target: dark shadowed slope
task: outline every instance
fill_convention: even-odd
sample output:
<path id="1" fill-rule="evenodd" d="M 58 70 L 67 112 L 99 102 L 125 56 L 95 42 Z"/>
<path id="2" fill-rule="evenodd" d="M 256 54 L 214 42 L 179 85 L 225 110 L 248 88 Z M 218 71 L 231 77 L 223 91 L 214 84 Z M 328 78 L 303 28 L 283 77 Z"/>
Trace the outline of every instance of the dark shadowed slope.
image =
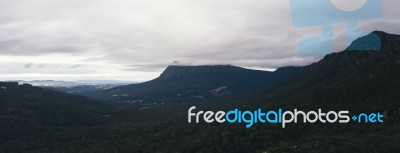
<path id="1" fill-rule="evenodd" d="M 234 66 L 226 65 L 217 65 L 213 66 L 170 66 L 157 78 L 147 82 L 118 87 L 98 92 L 84 93 L 84 95 L 92 98 L 116 102 L 131 103 L 162 103 L 185 102 L 209 100 L 224 97 L 231 97 L 259 91 L 275 86 L 287 78 L 291 77 L 296 71 L 282 71 L 278 73 L 246 69 Z"/>
<path id="2" fill-rule="evenodd" d="M 320 61 L 311 65 L 300 68 L 299 76 L 257 96 L 247 96 L 227 102 L 223 101 L 210 104 L 197 104 L 197 110 L 229 110 L 237 108 L 244 110 L 255 110 L 259 108 L 265 110 L 281 108 L 292 111 L 296 108 L 304 111 L 311 110 L 315 111 L 320 108 L 325 111 L 336 110 L 350 110 L 351 115 L 362 113 L 375 113 L 379 112 L 384 114 L 384 123 L 380 124 L 363 123 L 359 124 L 352 122 L 348 124 L 329 123 L 301 124 L 290 124 L 283 130 L 280 125 L 258 123 L 249 129 L 245 129 L 245 124 L 197 124 L 189 124 L 185 122 L 187 118 L 187 109 L 182 109 L 181 113 L 175 116 L 181 116 L 181 120 L 177 121 L 173 124 L 164 124 L 169 127 L 158 130 L 156 134 L 145 139 L 141 144 L 154 148 L 150 151 L 183 152 L 259 152 L 280 153 L 284 152 L 297 153 L 307 153 L 311 152 L 320 153 L 328 152 L 333 153 L 351 152 L 376 153 L 390 153 L 399 152 L 400 148 L 400 91 L 400 36 L 392 35 L 381 32 L 373 32 L 380 33 L 382 38 L 392 37 L 388 40 L 383 39 L 381 49 L 377 51 L 348 50 L 328 55 Z M 173 144 L 173 147 L 164 144 L 167 139 L 169 144 Z M 368 48 L 368 43 L 360 44 Z M 370 39 L 367 37 L 361 37 L 358 42 L 362 39 Z"/>
<path id="3" fill-rule="evenodd" d="M 33 151 L 37 149 L 46 150 L 46 147 L 50 147 L 48 142 L 52 139 L 65 142 L 74 141 L 73 139 L 68 139 L 68 132 L 74 129 L 78 129 L 82 130 L 94 125 L 101 123 L 109 119 L 110 115 L 109 113 L 116 110 L 108 104 L 95 101 L 82 96 L 73 95 L 42 88 L 36 87 L 26 84 L 20 85 L 16 82 L 0 82 L 0 152 L 18 152 L 17 150 Z"/>

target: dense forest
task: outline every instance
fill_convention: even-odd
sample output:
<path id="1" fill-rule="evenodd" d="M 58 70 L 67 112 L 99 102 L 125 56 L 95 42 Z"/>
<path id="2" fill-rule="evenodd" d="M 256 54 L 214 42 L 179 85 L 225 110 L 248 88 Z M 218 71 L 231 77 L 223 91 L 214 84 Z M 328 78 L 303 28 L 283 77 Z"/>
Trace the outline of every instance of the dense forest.
<path id="1" fill-rule="evenodd" d="M 383 40 L 381 50 L 375 51 L 346 50 L 342 52 L 327 55 L 320 61 L 305 67 L 296 68 L 297 76 L 286 80 L 274 87 L 250 94 L 233 97 L 203 101 L 189 101 L 172 103 L 144 109 L 136 104 L 116 103 L 94 100 L 81 96 L 68 94 L 28 85 L 19 85 L 15 83 L 0 83 L 0 152 L 29 152 L 33 153 L 74 152 L 105 152 L 146 152 L 150 153 L 159 152 L 220 152 L 301 153 L 326 152 L 324 153 L 354 152 L 393 153 L 400 152 L 400 50 L 400 37 L 380 32 L 373 32 Z M 228 110 L 236 108 L 254 110 L 258 108 L 269 109 L 283 108 L 289 110 L 296 108 L 304 110 L 315 110 L 319 108 L 326 110 L 339 110 L 346 109 L 353 113 L 383 112 L 384 116 L 384 124 L 355 123 L 343 124 L 325 124 L 321 123 L 311 124 L 289 124 L 284 130 L 280 125 L 270 124 L 256 124 L 250 128 L 246 128 L 244 124 L 215 123 L 211 124 L 199 123 L 187 123 L 187 111 L 190 106 L 196 106 L 200 110 Z M 359 39 L 359 43 L 353 45 L 368 45 L 368 36 Z"/>

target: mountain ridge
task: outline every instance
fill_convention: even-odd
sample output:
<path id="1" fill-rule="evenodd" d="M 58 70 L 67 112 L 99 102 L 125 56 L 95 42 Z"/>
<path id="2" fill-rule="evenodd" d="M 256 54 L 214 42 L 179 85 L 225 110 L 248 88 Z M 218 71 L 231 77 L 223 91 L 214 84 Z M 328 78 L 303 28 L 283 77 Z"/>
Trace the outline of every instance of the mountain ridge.
<path id="1" fill-rule="evenodd" d="M 98 92 L 82 93 L 82 95 L 97 99 L 103 99 L 114 101 L 122 101 L 131 102 L 145 99 L 150 102 L 158 101 L 159 104 L 162 98 L 162 103 L 169 101 L 181 102 L 210 100 L 211 99 L 220 97 L 241 95 L 252 92 L 263 91 L 260 89 L 271 87 L 276 85 L 286 78 L 290 77 L 292 73 L 275 73 L 267 71 L 253 70 L 230 65 L 216 65 L 194 66 L 181 66 L 173 65 L 167 67 L 160 75 L 158 78 L 142 83 L 116 87 L 111 89 Z"/>
<path id="2" fill-rule="evenodd" d="M 208 73 L 239 73 L 243 70 L 251 70 L 240 67 L 231 65 L 200 65 L 196 66 L 182 65 L 170 65 L 161 73 L 160 77 L 162 78 L 179 77 L 183 76 L 187 74 L 191 74 Z M 262 71 L 254 70 L 254 72 L 269 72 L 267 71 Z"/>
<path id="3" fill-rule="evenodd" d="M 273 72 L 266 71 L 252 70 L 230 65 L 212 65 L 190 66 L 170 65 L 162 72 L 158 78 L 142 83 L 117 87 L 97 92 L 92 92 L 82 93 L 82 95 L 97 99 L 121 102 L 143 101 L 143 99 L 156 103 L 170 101 L 180 102 L 209 100 L 215 97 L 231 96 L 231 97 L 268 90 L 278 85 L 286 82 L 297 77 L 306 77 L 312 73 L 316 73 L 315 76 L 320 76 L 315 80 L 324 79 L 328 79 L 346 72 L 354 70 L 363 65 L 373 62 L 378 62 L 382 60 L 383 56 L 389 56 L 398 53 L 393 50 L 387 49 L 399 46 L 398 41 L 400 36 L 379 31 L 374 31 L 367 35 L 357 39 L 345 50 L 341 52 L 328 54 L 322 60 L 303 67 L 282 67 Z M 363 46 L 370 49 L 377 45 L 368 41 L 373 40 L 379 35 L 380 45 L 380 50 L 351 50 L 352 46 Z M 222 95 L 211 91 L 221 91 L 216 89 L 223 89 Z"/>
<path id="4" fill-rule="evenodd" d="M 392 37 L 393 41 L 385 41 L 379 51 L 348 50 L 327 55 L 320 61 L 304 67 L 285 67 L 269 73 L 236 68 L 234 74 L 226 70 L 209 73 L 206 69 L 173 73 L 165 78 L 161 77 L 144 83 L 123 86 L 95 93 L 101 96 L 119 95 L 113 100 L 125 100 L 123 95 L 126 90 L 140 95 L 134 97 L 129 97 L 131 93 L 127 93 L 126 98 L 137 98 L 136 104 L 110 104 L 100 103 L 84 98 L 28 85 L 19 85 L 15 83 L 0 83 L 0 111 L 2 119 L 0 146 L 1 152 L 142 152 L 265 152 L 273 153 L 288 152 L 341 152 L 390 153 L 400 151 L 400 106 L 398 94 L 400 90 L 400 46 L 398 37 Z M 290 124 L 283 130 L 280 125 L 258 123 L 248 130 L 244 124 L 208 124 L 204 122 L 193 124 L 187 124 L 187 110 L 191 104 L 197 107 L 196 110 L 225 111 L 234 109 L 247 110 L 268 109 L 301 110 L 305 111 L 323 109 L 323 111 L 349 110 L 352 114 L 379 112 L 385 115 L 383 124 L 358 123 L 340 124 L 321 123 L 307 124 Z M 145 101 L 153 102 L 178 102 L 173 105 L 161 105 L 157 108 Z M 204 103 L 185 103 L 192 99 L 202 99 L 200 93 L 206 93 Z M 261 87 L 259 90 L 266 90 L 258 93 L 254 92 L 247 94 L 241 90 Z M 281 82 L 267 89 L 265 83 L 274 79 Z M 225 98 L 235 96 L 242 92 L 244 97 Z M 134 105 L 144 103 L 137 109 Z M 59 127 L 74 125 L 65 129 Z M 263 75 L 249 75 L 249 73 Z"/>

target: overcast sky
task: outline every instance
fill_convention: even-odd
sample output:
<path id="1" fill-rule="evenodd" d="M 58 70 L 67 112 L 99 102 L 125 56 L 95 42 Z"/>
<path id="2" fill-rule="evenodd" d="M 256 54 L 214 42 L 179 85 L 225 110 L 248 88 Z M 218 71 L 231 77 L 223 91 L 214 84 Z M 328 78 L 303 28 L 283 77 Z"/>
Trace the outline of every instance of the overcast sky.
<path id="1" fill-rule="evenodd" d="M 299 28 L 293 27 L 289 0 L 133 0 L 0 0 L 0 80 L 33 80 L 37 79 L 72 80 L 128 80 L 132 81 L 153 79 L 159 75 L 162 70 L 175 61 L 184 65 L 230 64 L 244 67 L 271 70 L 284 66 L 299 66 L 306 65 L 319 60 L 322 56 L 306 56 L 299 54 L 298 47 L 299 41 L 308 36 L 321 34 L 320 26 Z M 382 4 L 383 16 L 358 22 L 358 27 L 363 31 L 383 30 L 390 33 L 400 33 L 400 12 L 398 8 L 400 1 L 396 0 L 383 0 Z M 333 24 L 335 51 L 343 50 L 347 46 L 344 41 L 346 29 L 346 22 Z M 332 0 L 332 3 L 342 5 L 340 1 L 349 0 Z M 344 9 L 353 8 L 344 5 Z M 366 0 L 351 0 L 361 2 Z"/>

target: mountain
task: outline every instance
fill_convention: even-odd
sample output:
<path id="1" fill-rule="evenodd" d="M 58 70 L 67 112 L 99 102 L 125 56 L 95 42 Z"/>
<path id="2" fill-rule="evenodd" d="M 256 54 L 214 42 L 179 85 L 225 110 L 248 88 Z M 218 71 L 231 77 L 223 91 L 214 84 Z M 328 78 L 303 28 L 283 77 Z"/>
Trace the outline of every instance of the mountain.
<path id="1" fill-rule="evenodd" d="M 292 153 L 325 152 L 333 153 L 348 152 L 379 153 L 391 153 L 400 151 L 400 101 L 400 36 L 377 31 L 371 37 L 379 36 L 381 41 L 378 50 L 364 50 L 350 49 L 327 55 L 321 60 L 310 65 L 302 67 L 281 68 L 273 73 L 290 73 L 291 77 L 272 87 L 266 89 L 261 93 L 240 96 L 233 99 L 220 99 L 210 103 L 190 103 L 196 106 L 198 110 L 229 110 L 237 108 L 243 110 L 256 110 L 260 108 L 265 110 L 282 108 L 286 110 L 292 110 L 296 108 L 304 111 L 321 109 L 325 111 L 336 110 L 348 110 L 353 114 L 379 112 L 384 114 L 384 124 L 358 124 L 354 123 L 342 124 L 317 123 L 313 124 L 290 124 L 284 130 L 278 125 L 259 123 L 247 130 L 244 124 L 208 124 L 203 122 L 196 124 L 187 124 L 187 106 L 179 106 L 172 108 L 167 106 L 141 110 L 156 116 L 144 125 L 134 124 L 139 129 L 150 126 L 152 130 L 134 134 L 136 130 L 124 131 L 116 130 L 107 135 L 116 135 L 122 133 L 138 136 L 129 140 L 123 139 L 135 145 L 121 147 L 121 152 L 251 152 L 260 152 L 277 153 L 288 152 Z M 363 43 L 373 38 L 366 36 L 356 40 L 352 44 L 369 48 L 374 48 L 373 43 Z M 175 70 L 162 76 L 168 78 L 185 78 L 188 73 Z M 112 138 L 118 140 L 122 138 Z M 189 72 L 193 71 L 190 67 Z"/>
<path id="2" fill-rule="evenodd" d="M 156 105 L 164 103 L 204 101 L 209 101 L 215 99 L 230 98 L 271 89 L 279 85 L 284 84 L 295 78 L 309 78 L 313 76 L 315 81 L 328 80 L 346 72 L 354 70 L 363 65 L 377 61 L 382 60 L 382 52 L 393 55 L 392 51 L 384 48 L 396 46 L 398 41 L 398 36 L 380 31 L 375 31 L 367 35 L 356 39 L 345 51 L 326 55 L 323 60 L 304 67 L 287 67 L 279 68 L 273 72 L 251 70 L 229 65 L 191 66 L 182 66 L 174 65 L 167 67 L 159 77 L 153 80 L 142 83 L 112 88 L 107 90 L 103 90 L 92 92 L 84 92 L 79 94 L 100 100 L 111 101 L 119 103 L 149 103 Z"/>
<path id="3" fill-rule="evenodd" d="M 233 99 L 228 102 L 224 100 L 218 102 L 202 104 L 194 104 L 197 110 L 229 110 L 237 108 L 243 110 L 256 110 L 260 108 L 265 110 L 282 108 L 286 110 L 292 110 L 297 109 L 306 111 L 310 110 L 314 111 L 320 109 L 324 111 L 336 110 L 349 110 L 352 114 L 380 112 L 384 114 L 384 123 L 380 124 L 361 123 L 337 124 L 322 123 L 306 124 L 292 124 L 283 129 L 278 125 L 260 123 L 247 130 L 244 124 L 208 124 L 204 123 L 194 124 L 189 124 L 185 122 L 187 115 L 187 107 L 183 108 L 177 115 L 167 114 L 174 117 L 182 116 L 181 120 L 172 123 L 165 123 L 165 127 L 156 131 L 154 135 L 148 136 L 138 145 L 156 149 L 146 151 L 153 152 L 161 151 L 168 152 L 260 152 L 277 153 L 288 152 L 292 153 L 325 152 L 335 153 L 344 152 L 385 153 L 398 152 L 400 148 L 400 103 L 400 36 L 377 31 L 371 37 L 379 36 L 381 41 L 380 49 L 375 51 L 367 50 L 356 50 L 350 49 L 327 55 L 321 60 L 308 66 L 296 68 L 297 76 L 263 92 L 256 95 L 248 95 Z M 376 45 L 363 41 L 371 39 L 367 36 L 356 40 L 353 45 L 361 45 L 367 48 L 375 48 L 367 45 Z"/>
<path id="4" fill-rule="evenodd" d="M 352 50 L 357 50 L 370 51 L 374 51 L 372 50 L 378 51 L 382 49 L 382 47 L 386 46 L 392 42 L 395 41 L 397 41 L 398 37 L 398 35 L 390 34 L 387 33 L 382 31 L 375 31 L 365 36 L 359 38 L 353 41 L 350 46 L 346 48 L 347 51 Z"/>
<path id="5" fill-rule="evenodd" d="M 18 80 L 14 82 L 18 82 L 20 84 L 29 84 L 35 86 L 52 89 L 68 93 L 77 93 L 95 91 L 103 90 L 108 89 L 115 87 L 130 84 L 133 82 L 120 81 L 104 80 L 90 80 L 70 81 L 65 81 L 45 80 L 38 80 L 28 81 Z"/>
<path id="6" fill-rule="evenodd" d="M 344 50 L 344 51 L 327 55 L 321 60 L 310 65 L 298 68 L 297 77 L 282 84 L 270 90 L 266 91 L 263 96 L 280 97 L 279 95 L 286 95 L 278 101 L 299 104 L 299 97 L 301 96 L 305 99 L 312 99 L 314 100 L 304 101 L 303 105 L 317 104 L 322 105 L 344 105 L 356 108 L 357 106 L 338 99 L 355 99 L 353 103 L 362 99 L 382 99 L 374 101 L 368 100 L 370 103 L 364 103 L 365 106 L 371 105 L 387 107 L 386 102 L 391 103 L 398 103 L 392 100 L 386 101 L 382 100 L 391 96 L 394 99 L 399 99 L 395 97 L 400 89 L 400 36 L 378 31 L 376 31 L 366 36 L 361 37 L 353 42 L 352 45 L 364 46 L 367 47 L 376 45 L 372 43 L 364 43 L 372 37 L 380 36 L 382 47 L 378 51 L 364 50 Z M 317 97 L 325 99 L 315 101 Z"/>
<path id="7" fill-rule="evenodd" d="M 117 87 L 103 93 L 107 98 L 109 93 L 114 90 L 141 92 L 140 95 L 148 95 L 173 98 L 174 92 L 181 91 L 180 87 L 189 87 L 209 96 L 204 103 L 190 103 L 197 106 L 197 110 L 229 110 L 237 108 L 243 110 L 255 110 L 259 108 L 265 110 L 281 108 L 288 110 L 299 109 L 304 111 L 321 109 L 325 111 L 334 110 L 348 110 L 352 113 L 373 113 L 380 112 L 384 114 L 384 123 L 380 124 L 361 123 L 335 124 L 326 123 L 302 124 L 288 124 L 284 130 L 280 125 L 258 123 L 247 129 L 244 124 L 208 124 L 204 122 L 189 124 L 187 120 L 188 106 L 178 103 L 145 109 L 137 109 L 131 104 L 103 103 L 79 96 L 53 91 L 49 89 L 14 83 L 0 83 L 0 152 L 30 152 L 34 153 L 49 152 L 160 152 L 224 152 L 239 153 L 243 152 L 294 153 L 322 152 L 331 153 L 347 152 L 380 153 L 394 153 L 400 150 L 400 79 L 400 36 L 375 31 L 373 37 L 378 35 L 380 40 L 379 51 L 350 49 L 327 55 L 321 60 L 308 66 L 280 68 L 274 72 L 255 71 L 232 66 L 170 66 L 157 79 L 140 84 Z M 370 40 L 369 36 L 360 38 L 353 42 L 354 45 L 375 48 L 368 46 L 373 44 L 363 40 Z M 269 79 L 276 79 L 280 82 L 269 86 L 260 85 Z M 249 88 L 263 86 L 248 94 L 239 87 Z M 231 89 L 229 83 L 226 79 L 242 86 Z M 210 88 L 217 93 L 224 93 L 221 95 L 210 94 Z M 225 99 L 234 95 L 239 97 Z M 226 89 L 231 92 L 225 94 Z M 228 86 L 223 89 L 221 85 Z M 216 84 L 217 88 L 210 83 Z"/>
<path id="8" fill-rule="evenodd" d="M 283 70 L 278 73 L 264 71 L 252 70 L 229 65 L 194 66 L 181 66 L 173 65 L 166 68 L 158 78 L 147 82 L 117 87 L 97 92 L 81 93 L 84 95 L 92 98 L 123 103 L 164 103 L 201 101 L 210 100 L 219 98 L 237 96 L 255 92 L 275 86 L 284 80 L 291 77 L 296 71 Z"/>

